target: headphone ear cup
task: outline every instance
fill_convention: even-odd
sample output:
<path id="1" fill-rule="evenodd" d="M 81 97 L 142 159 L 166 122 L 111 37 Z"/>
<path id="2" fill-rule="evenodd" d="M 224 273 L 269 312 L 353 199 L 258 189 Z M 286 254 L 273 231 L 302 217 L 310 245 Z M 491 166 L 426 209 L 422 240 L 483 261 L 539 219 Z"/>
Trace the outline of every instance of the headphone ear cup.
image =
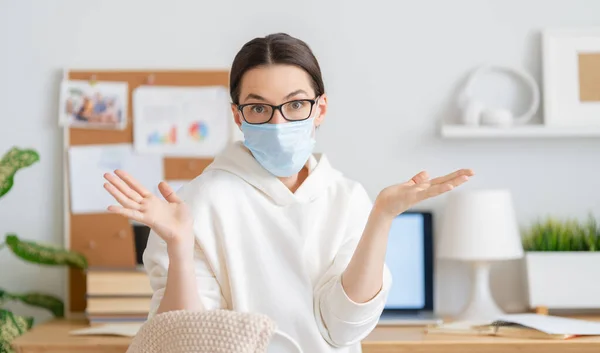
<path id="1" fill-rule="evenodd" d="M 462 111 L 461 122 L 466 125 L 479 125 L 481 117 L 481 113 L 484 111 L 484 106 L 481 102 L 477 101 L 468 101 Z"/>
<path id="2" fill-rule="evenodd" d="M 481 114 L 481 120 L 482 124 L 486 125 L 501 126 L 505 127 L 513 125 L 513 119 L 514 119 L 513 115 L 509 110 L 505 109 L 484 109 Z"/>

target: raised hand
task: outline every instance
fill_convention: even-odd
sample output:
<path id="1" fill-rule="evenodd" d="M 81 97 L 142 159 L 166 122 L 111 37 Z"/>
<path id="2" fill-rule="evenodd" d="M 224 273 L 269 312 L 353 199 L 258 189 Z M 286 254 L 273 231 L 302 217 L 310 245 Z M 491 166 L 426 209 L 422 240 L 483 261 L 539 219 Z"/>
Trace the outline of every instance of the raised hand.
<path id="1" fill-rule="evenodd" d="M 193 219 L 188 208 L 167 183 L 161 182 L 158 186 L 164 200 L 154 195 L 146 189 L 136 180 L 124 171 L 116 170 L 114 175 L 107 173 L 103 175 L 108 182 L 104 184 L 104 188 L 112 195 L 121 206 L 109 206 L 108 211 L 122 215 L 128 218 L 146 225 L 153 229 L 167 244 L 193 242 L 193 232 L 192 227 Z"/>
<path id="2" fill-rule="evenodd" d="M 439 195 L 449 191 L 469 180 L 468 179 L 475 174 L 469 169 L 461 169 L 444 176 L 435 178 L 430 180 L 427 172 L 423 171 L 416 175 L 410 180 L 403 183 L 390 186 L 382 190 L 378 196 L 375 203 L 375 207 L 390 217 L 395 217 L 407 210 L 419 202 Z"/>

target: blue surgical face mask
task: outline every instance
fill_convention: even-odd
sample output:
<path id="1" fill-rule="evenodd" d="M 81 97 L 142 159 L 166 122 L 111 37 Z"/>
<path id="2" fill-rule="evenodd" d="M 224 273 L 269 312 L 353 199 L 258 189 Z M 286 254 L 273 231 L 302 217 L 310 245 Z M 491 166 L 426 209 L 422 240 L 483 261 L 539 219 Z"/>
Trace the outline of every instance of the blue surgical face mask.
<path id="1" fill-rule="evenodd" d="M 257 161 L 268 171 L 272 174 L 279 177 L 287 177 L 299 172 L 306 163 L 313 150 L 315 144 L 314 133 L 314 117 L 302 121 L 290 122 L 275 124 L 266 123 L 257 125 L 249 124 L 242 120 L 241 128 L 244 135 L 244 145 L 250 150 Z"/>

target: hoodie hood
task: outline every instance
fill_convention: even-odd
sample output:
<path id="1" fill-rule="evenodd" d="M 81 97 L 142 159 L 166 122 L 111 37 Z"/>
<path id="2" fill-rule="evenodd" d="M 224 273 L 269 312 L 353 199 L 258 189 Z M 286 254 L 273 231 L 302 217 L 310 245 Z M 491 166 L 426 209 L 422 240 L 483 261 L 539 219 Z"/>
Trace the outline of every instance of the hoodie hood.
<path id="1" fill-rule="evenodd" d="M 259 164 L 248 149 L 240 141 L 236 141 L 225 148 L 204 171 L 221 170 L 236 175 L 244 181 L 260 191 L 270 198 L 275 203 L 281 206 L 285 206 L 297 203 L 307 203 L 312 201 L 325 194 L 326 189 L 332 185 L 343 176 L 340 172 L 332 168 L 324 154 L 314 154 L 317 164 L 306 179 L 294 194 L 275 176 L 270 173 Z"/>

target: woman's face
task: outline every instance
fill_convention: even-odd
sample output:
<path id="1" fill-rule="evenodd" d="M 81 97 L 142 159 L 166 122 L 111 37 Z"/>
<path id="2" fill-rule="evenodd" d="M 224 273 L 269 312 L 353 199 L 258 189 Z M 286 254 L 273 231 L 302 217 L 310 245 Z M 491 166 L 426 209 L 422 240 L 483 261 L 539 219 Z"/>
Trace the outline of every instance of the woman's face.
<path id="1" fill-rule="evenodd" d="M 312 87 L 310 76 L 302 69 L 292 65 L 276 65 L 263 66 L 251 69 L 243 75 L 240 88 L 239 104 L 259 104 L 264 103 L 274 105 L 279 105 L 293 100 L 314 99 L 316 95 Z M 315 118 L 314 122 L 315 126 L 319 126 L 325 117 L 327 106 L 327 98 L 324 94 L 319 97 L 318 102 L 313 106 L 310 116 Z M 285 123 L 289 121 L 284 119 L 279 110 L 276 110 L 272 118 L 268 123 L 275 124 Z M 232 111 L 237 125 L 241 126 L 243 118 L 237 107 L 238 106 L 232 105 Z M 259 111 L 263 108 L 258 107 Z"/>

